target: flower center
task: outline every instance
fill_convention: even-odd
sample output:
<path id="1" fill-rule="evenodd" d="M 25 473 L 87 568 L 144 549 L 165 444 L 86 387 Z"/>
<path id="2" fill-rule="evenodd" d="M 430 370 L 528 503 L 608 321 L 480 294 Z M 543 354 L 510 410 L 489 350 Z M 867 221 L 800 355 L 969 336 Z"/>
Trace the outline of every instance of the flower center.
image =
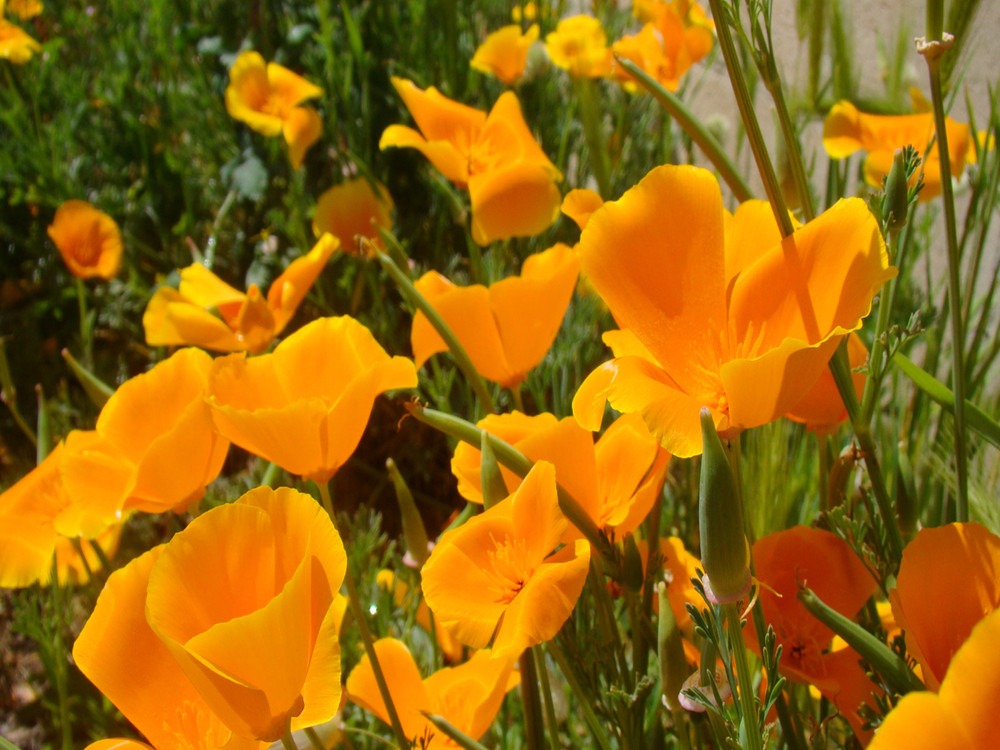
<path id="1" fill-rule="evenodd" d="M 495 548 L 487 553 L 493 575 L 493 584 L 490 588 L 495 595 L 494 601 L 503 604 L 510 604 L 521 590 L 533 572 L 533 566 L 528 563 L 524 539 L 513 540 L 507 535 L 500 543 L 490 534 Z"/>

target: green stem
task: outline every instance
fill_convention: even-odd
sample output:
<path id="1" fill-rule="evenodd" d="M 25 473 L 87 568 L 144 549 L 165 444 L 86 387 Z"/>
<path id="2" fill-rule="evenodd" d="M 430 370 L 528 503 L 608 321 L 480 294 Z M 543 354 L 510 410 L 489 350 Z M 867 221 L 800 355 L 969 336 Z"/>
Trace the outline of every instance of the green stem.
<path id="1" fill-rule="evenodd" d="M 538 685 L 538 677 L 532 649 L 528 648 L 522 653 L 519 660 L 519 666 L 521 677 L 520 683 L 525 725 L 525 739 L 528 750 L 541 750 L 544 746 L 544 724 Z"/>
<path id="2" fill-rule="evenodd" d="M 63 632 L 66 622 L 64 591 L 58 580 L 58 569 L 55 556 L 53 556 L 50 587 L 51 601 L 55 616 L 55 622 L 52 652 L 53 675 L 58 698 L 58 717 L 61 739 L 61 750 L 73 750 L 72 723 L 69 708 L 69 699 L 66 651 L 63 641 Z"/>
<path id="3" fill-rule="evenodd" d="M 323 744 L 314 727 L 306 727 L 304 731 L 312 746 L 313 750 L 327 750 Z"/>
<path id="4" fill-rule="evenodd" d="M 736 602 L 723 605 L 731 649 L 734 657 L 739 689 L 739 699 L 742 727 L 741 737 L 746 741 L 745 750 L 763 750 L 763 745 L 758 718 L 758 714 L 753 687 L 753 676 L 750 669 L 743 637 L 740 613 Z"/>
<path id="5" fill-rule="evenodd" d="M 860 407 L 860 418 L 865 424 L 870 424 L 873 416 L 878 392 L 884 367 L 883 357 L 885 348 L 884 339 L 889 326 L 891 315 L 892 298 L 889 290 L 894 281 L 890 280 L 883 285 L 880 295 L 878 318 L 868 361 L 868 371 Z M 898 232 L 890 230 L 887 240 L 887 249 L 889 254 L 890 262 L 896 255 Z"/>
<path id="6" fill-rule="evenodd" d="M 526 413 L 524 407 L 522 389 L 522 383 L 519 383 L 510 389 L 514 403 L 515 409 L 523 414 Z"/>
<path id="7" fill-rule="evenodd" d="M 556 750 L 560 747 L 558 735 L 558 726 L 555 713 L 549 677 L 544 655 L 541 646 L 535 646 L 531 649 L 535 661 L 538 674 L 545 713 L 545 721 L 548 728 L 550 749 Z"/>
<path id="8" fill-rule="evenodd" d="M 792 223 L 771 161 L 763 138 L 729 28 L 729 18 L 724 9 L 721 0 L 710 0 L 713 18 L 716 24 L 717 35 L 749 143 L 770 204 L 780 231 L 783 237 L 791 235 L 793 231 Z"/>
<path id="9" fill-rule="evenodd" d="M 284 750 L 297 750 L 297 746 L 291 734 L 291 729 L 289 728 L 281 738 L 281 742 Z"/>
<path id="10" fill-rule="evenodd" d="M 948 284 L 950 303 L 953 360 L 952 365 L 953 387 L 955 398 L 954 425 L 954 445 L 956 465 L 956 520 L 961 523 L 969 520 L 965 402 L 966 382 L 964 356 L 964 324 L 962 315 L 960 270 L 961 260 L 957 239 L 957 229 L 944 104 L 940 73 L 940 54 L 935 49 L 924 52 L 929 71 L 931 100 L 933 108 L 941 177 L 942 197 L 944 205 L 948 259 Z M 932 6 L 938 6 L 937 27 L 927 29 L 931 39 L 941 38 L 940 19 L 940 0 L 928 0 L 928 21 L 932 20 Z"/>
<path id="11" fill-rule="evenodd" d="M 84 361 L 87 368 L 93 369 L 93 354 L 92 333 L 86 299 L 86 287 L 84 282 L 81 278 L 76 278 L 76 286 L 80 324 L 81 341 L 84 349 Z"/>
<path id="12" fill-rule="evenodd" d="M 494 413 L 494 404 L 486 385 L 463 347 L 448 325 L 433 307 L 415 287 L 409 278 L 389 256 L 382 252 L 377 252 L 376 256 L 382 266 L 394 281 L 404 296 L 419 310 L 425 315 L 430 323 L 445 342 L 452 354 L 458 367 L 464 374 L 486 413 Z"/>
<path id="13" fill-rule="evenodd" d="M 556 642 L 552 640 L 547 643 L 548 650 L 555 660 L 572 693 L 576 696 L 584 721 L 588 726 L 600 750 L 611 750 L 611 744 L 603 724 L 594 713 L 593 707 L 596 703 L 595 699 L 584 690 L 569 661 Z"/>
<path id="14" fill-rule="evenodd" d="M 783 93 L 780 79 L 775 71 L 773 80 L 765 77 L 764 82 L 773 99 L 784 141 L 790 170 L 798 195 L 804 221 L 811 221 L 815 216 L 811 190 L 804 164 L 799 138 L 795 131 Z"/>
<path id="15" fill-rule="evenodd" d="M 752 191 L 727 154 L 711 133 L 690 111 L 679 98 L 630 60 L 622 58 L 616 58 L 619 65 L 626 69 L 660 104 L 700 149 L 719 173 L 739 202 L 743 202 L 753 197 Z"/>
<path id="16" fill-rule="evenodd" d="M 590 163 L 602 198 L 606 200 L 611 198 L 611 172 L 601 119 L 601 113 L 596 101 L 594 82 L 586 78 L 575 78 L 575 87 L 580 107 L 580 114 L 590 157 Z"/>
<path id="17" fill-rule="evenodd" d="M 329 486 L 329 482 L 316 482 L 319 491 L 322 505 L 325 510 L 336 527 L 335 513 Z"/>

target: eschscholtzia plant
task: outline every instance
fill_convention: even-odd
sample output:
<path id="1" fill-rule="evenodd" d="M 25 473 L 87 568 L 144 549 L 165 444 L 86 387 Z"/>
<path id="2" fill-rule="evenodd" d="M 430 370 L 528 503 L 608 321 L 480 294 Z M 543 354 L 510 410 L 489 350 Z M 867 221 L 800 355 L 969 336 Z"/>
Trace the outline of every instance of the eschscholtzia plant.
<path id="1" fill-rule="evenodd" d="M 289 159 L 294 169 L 298 169 L 307 151 L 319 138 L 322 132 L 322 121 L 318 112 L 311 107 L 301 106 L 304 101 L 322 96 L 322 89 L 277 63 L 266 63 L 261 55 L 254 51 L 243 51 L 230 69 L 230 82 L 225 93 L 226 109 L 233 118 L 244 123 L 257 132 L 269 137 L 283 135 L 289 150 Z"/>
<path id="2" fill-rule="evenodd" d="M 528 257 L 523 264 L 520 276 L 508 277 L 489 286 L 475 285 L 459 287 L 434 270 L 425 274 L 414 284 L 453 332 L 481 376 L 509 388 L 516 388 L 547 353 L 561 325 L 579 273 L 579 260 L 575 252 L 566 245 L 558 244 L 545 251 Z M 434 354 L 448 350 L 445 342 L 419 310 L 414 317 L 411 333 L 411 343 L 417 368 Z"/>
<path id="3" fill-rule="evenodd" d="M 484 41 L 476 50 L 470 62 L 470 67 L 493 76 L 507 85 L 514 85 L 524 73 L 527 62 L 529 50 L 539 36 L 539 26 L 535 23 L 526 31 L 522 31 L 520 25 L 512 24 L 489 34 Z"/>
<path id="4" fill-rule="evenodd" d="M 419 131 L 400 125 L 391 125 L 382 133 L 379 148 L 408 147 L 418 149 L 448 179 L 470 190 L 472 237 L 480 246 L 499 239 L 537 235 L 553 224 L 558 215 L 561 197 L 556 184 L 563 177 L 542 150 L 526 126 L 516 94 L 508 91 L 499 98 L 489 114 L 446 98 L 433 87 L 421 90 L 408 80 L 394 77 L 392 83 L 416 122 Z"/>
<path id="5" fill-rule="evenodd" d="M 18 26 L 0 17 L 0 59 L 5 59 L 16 64 L 23 64 L 29 61 L 34 53 L 40 51 L 41 47 L 38 42 Z"/>
<path id="6" fill-rule="evenodd" d="M 373 184 L 364 177 L 356 177 L 326 190 L 318 199 L 312 223 L 314 235 L 319 238 L 328 233 L 337 239 L 341 251 L 352 254 L 360 254 L 363 239 L 380 248 L 384 245 L 378 229 L 391 230 L 393 201 L 385 186 L 377 182 Z"/>
<path id="7" fill-rule="evenodd" d="M 81 200 L 69 200 L 60 205 L 48 230 L 48 234 L 59 251 L 67 267 L 74 276 L 83 279 L 98 277 L 107 280 L 116 277 L 121 267 L 123 247 L 119 227 L 112 218 L 89 203 Z"/>
<path id="8" fill-rule="evenodd" d="M 559 21 L 555 30 L 546 36 L 545 45 L 550 58 L 555 65 L 568 71 L 571 76 L 578 78 L 600 78 L 609 76 L 612 72 L 613 58 L 612 50 L 607 45 L 607 37 L 601 22 L 596 18 L 586 15 L 576 15 Z"/>
<path id="9" fill-rule="evenodd" d="M 232 503 L 208 511 L 165 544 L 155 548 L 112 575 L 72 652 L 83 673 L 136 725 L 157 749 L 176 747 L 179 739 L 194 747 L 255 747 L 258 741 L 274 742 L 289 731 L 329 721 L 340 708 L 340 651 L 334 602 L 346 572 L 346 556 L 342 541 L 329 517 L 313 498 L 291 489 L 259 487 Z"/>
<path id="10" fill-rule="evenodd" d="M 719 431 L 731 433 L 772 421 L 792 408 L 818 379 L 842 337 L 862 324 L 876 291 L 894 274 L 876 221 L 860 198 L 842 201 L 782 241 L 765 203 L 745 204 L 731 216 L 723 209 L 718 182 L 709 172 L 693 167 L 663 166 L 654 170 L 619 200 L 606 203 L 592 215 L 580 239 L 582 270 L 607 304 L 628 341 L 615 352 L 618 356 L 588 376 L 574 398 L 573 413 L 588 430 L 600 428 L 606 400 L 620 412 L 640 412 L 650 429 L 672 455 L 687 457 L 701 453 L 700 407 L 707 406 Z"/>
<path id="11" fill-rule="evenodd" d="M 256 285 L 251 285 L 245 294 L 228 285 L 201 264 L 195 263 L 180 271 L 181 280 L 178 289 L 162 286 L 155 292 L 147 305 L 142 321 L 148 345 L 191 345 L 222 352 L 247 351 L 255 354 L 265 350 L 290 321 L 309 290 L 339 245 L 336 238 L 328 234 L 322 236 L 310 252 L 294 260 L 271 285 L 265 299 Z"/>

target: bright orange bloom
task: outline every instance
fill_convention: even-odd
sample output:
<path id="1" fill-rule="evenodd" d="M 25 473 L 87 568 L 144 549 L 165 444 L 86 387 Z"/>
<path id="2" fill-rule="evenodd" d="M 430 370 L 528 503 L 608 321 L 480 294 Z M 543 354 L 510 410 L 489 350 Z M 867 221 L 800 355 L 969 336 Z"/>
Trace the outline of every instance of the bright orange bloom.
<path id="1" fill-rule="evenodd" d="M 868 152 L 864 164 L 865 182 L 874 187 L 878 187 L 891 168 L 895 150 L 911 144 L 923 157 L 924 187 L 919 196 L 921 201 L 929 200 L 941 193 L 940 159 L 936 142 L 928 149 L 935 132 L 932 112 L 896 116 L 863 114 L 849 101 L 840 101 L 832 107 L 824 123 L 823 142 L 828 154 L 835 159 L 845 158 L 860 149 Z M 974 150 L 969 126 L 947 118 L 946 122 L 951 174 L 956 179 L 961 176 L 970 150 Z"/>
<path id="2" fill-rule="evenodd" d="M 39 0 L 8 0 L 6 4 L 6 8 L 8 12 L 15 15 L 22 21 L 31 19 L 41 14 L 43 10 L 43 3 Z M 0 3 L 0 8 L 2 8 L 3 3 Z"/>
<path id="3" fill-rule="evenodd" d="M 208 748 L 220 747 L 231 734 L 244 747 L 256 740 L 275 741 L 286 732 L 328 721 L 340 709 L 340 656 L 333 604 L 346 570 L 346 556 L 341 539 L 326 513 L 311 497 L 291 489 L 259 487 L 234 502 L 205 512 L 166 544 L 152 550 L 112 576 L 74 647 L 74 658 L 81 669 L 160 750 L 187 741 L 200 748 L 201 741 L 191 742 L 192 733 L 205 731 Z"/>
<path id="4" fill-rule="evenodd" d="M 439 622 L 432 622 L 430 611 L 422 596 L 419 585 L 412 589 L 397 577 L 392 570 L 379 570 L 376 580 L 379 587 L 392 593 L 396 605 L 405 610 L 414 610 L 413 615 L 415 622 L 427 632 L 431 633 L 442 653 L 449 662 L 454 663 L 462 659 L 464 651 L 463 646 L 454 639 L 448 631 L 443 628 Z"/>
<path id="5" fill-rule="evenodd" d="M 976 624 L 1000 606 L 1000 539 L 978 523 L 954 523 L 942 527 L 922 529 L 904 550 L 896 585 L 889 593 L 894 616 L 905 634 L 907 651 L 921 665 L 923 681 L 931 691 L 939 690 L 954 655 L 968 638 Z"/>
<path id="6" fill-rule="evenodd" d="M 41 47 L 39 43 L 18 26 L 7 21 L 0 16 L 0 59 L 5 59 L 17 64 L 22 64 L 28 61 L 34 53 L 40 51 Z"/>
<path id="7" fill-rule="evenodd" d="M 225 93 L 227 111 L 235 119 L 245 123 L 252 129 L 266 136 L 273 137 L 283 134 L 289 148 L 289 157 L 294 169 L 299 167 L 308 148 L 318 140 L 322 131 L 322 123 L 318 112 L 312 108 L 300 106 L 303 101 L 322 96 L 323 90 L 284 67 L 275 63 L 265 63 L 260 54 L 254 51 L 244 51 L 237 59 L 230 70 L 230 82 Z"/>
<path id="8" fill-rule="evenodd" d="M 613 57 L 611 48 L 608 47 L 606 34 L 599 20 L 588 15 L 577 15 L 559 21 L 555 30 L 546 36 L 545 44 L 550 58 L 555 65 L 568 71 L 573 77 L 584 78 L 608 77 L 612 71 Z"/>
<path id="9" fill-rule="evenodd" d="M 806 430 L 822 435 L 834 433 L 847 416 L 847 412 L 831 372 L 827 369 L 822 372 L 819 378 L 812 388 L 785 416 L 794 421 L 806 424 Z M 868 350 L 855 331 L 849 335 L 847 348 L 850 367 L 852 368 L 852 379 L 855 391 L 860 401 L 864 388 L 866 373 L 853 371 L 867 362 Z"/>
<path id="10" fill-rule="evenodd" d="M 1000 611 L 994 611 L 978 623 L 953 657 L 937 693 L 920 691 L 908 693 L 885 718 L 869 746 L 869 750 L 936 750 L 943 747 L 952 750 L 977 750 L 1000 747 L 1000 726 L 995 717 L 1000 701 Z M 963 587 L 953 584 L 954 590 Z M 949 610 L 942 619 L 948 619 Z"/>
<path id="11" fill-rule="evenodd" d="M 587 513 L 599 528 L 612 530 L 619 536 L 638 527 L 650 510 L 663 485 L 669 456 L 651 435 L 638 415 L 624 415 L 614 422 L 595 444 L 592 434 L 583 428 L 570 416 L 561 420 L 548 413 L 535 416 L 514 413 L 487 416 L 476 425 L 514 446 L 532 461 L 546 460 L 554 465 L 558 481 Z M 470 502 L 483 503 L 480 475 L 481 452 L 467 443 L 459 443 L 451 463 L 452 471 L 458 479 L 458 491 Z M 509 492 L 513 492 L 521 485 L 521 479 L 501 466 L 501 471 Z M 573 530 L 571 536 L 580 536 Z"/>
<path id="12" fill-rule="evenodd" d="M 536 235 L 548 228 L 557 219 L 561 197 L 555 183 L 563 178 L 541 149 L 525 123 L 517 97 L 509 90 L 499 98 L 489 115 L 444 97 L 433 86 L 423 91 L 407 80 L 393 77 L 392 82 L 421 131 L 400 125 L 391 125 L 382 133 L 379 148 L 409 147 L 418 149 L 448 179 L 469 189 L 471 205 L 472 237 L 479 244 L 484 245 L 497 239 Z"/>
<path id="13" fill-rule="evenodd" d="M 769 207 L 761 201 L 746 202 L 732 216 L 723 210 L 719 185 L 712 173 L 690 166 L 657 167 L 619 200 L 609 202 L 593 214 L 580 239 L 582 268 L 624 331 L 614 334 L 616 359 L 601 366 L 584 381 L 573 400 L 573 413 L 586 428 L 599 429 L 606 399 L 620 412 L 641 412 L 647 425 L 670 453 L 684 458 L 701 453 L 700 407 L 708 406 L 719 431 L 729 433 L 770 422 L 790 410 L 818 379 L 843 335 L 858 328 L 870 310 L 872 296 L 894 274 L 875 219 L 861 199 L 845 199 L 782 241 Z"/>
<path id="14" fill-rule="evenodd" d="M 414 741 L 414 746 L 431 750 L 456 747 L 455 743 L 445 736 L 423 716 L 422 711 L 440 716 L 457 729 L 476 741 L 488 730 L 501 706 L 505 694 L 519 683 L 519 675 L 512 670 L 513 659 L 493 659 L 488 651 L 478 651 L 464 664 L 439 670 L 426 679 L 421 679 L 419 670 L 407 647 L 401 641 L 385 637 L 374 644 L 379 664 L 386 678 L 391 698 L 406 737 Z M 366 653 L 348 677 L 346 688 L 349 699 L 389 724 L 389 717 Z"/>
<path id="15" fill-rule="evenodd" d="M 357 177 L 327 190 L 319 197 L 313 220 L 313 232 L 319 238 L 326 232 L 338 239 L 341 250 L 353 254 L 359 253 L 359 238 L 364 238 L 381 248 L 383 243 L 378 231 L 379 227 L 388 230 L 392 228 L 393 201 L 385 186 L 377 182 L 374 187 L 365 177 Z"/>
<path id="16" fill-rule="evenodd" d="M 150 370 L 123 383 L 104 406 L 93 432 L 73 431 L 67 438 L 60 466 L 63 483 L 76 504 L 113 521 L 132 511 L 159 513 L 170 511 L 181 513 L 203 496 L 205 487 L 219 474 L 230 443 L 215 431 L 210 411 L 204 400 L 207 378 L 212 362 L 210 356 L 201 350 L 189 348 L 179 351 Z"/>
<path id="17" fill-rule="evenodd" d="M 107 557 L 114 557 L 122 526 L 114 523 L 100 507 L 95 511 L 77 506 L 65 489 L 59 470 L 63 452 L 63 442 L 59 444 L 34 470 L 0 494 L 0 588 L 20 588 L 38 582 L 44 585 L 50 582 L 54 557 L 59 584 L 88 580 L 86 568 L 71 540 L 76 538 L 93 539 L 102 547 Z M 98 571 L 102 565 L 96 554 L 85 541 L 82 548 L 91 571 Z"/>
<path id="18" fill-rule="evenodd" d="M 73 275 L 83 279 L 97 277 L 110 280 L 120 271 L 122 256 L 122 242 L 119 228 L 112 218 L 85 201 L 69 200 L 60 205 L 47 231 L 63 258 L 68 268 Z"/>
<path id="19" fill-rule="evenodd" d="M 558 508 L 554 467 L 544 460 L 536 464 L 513 495 L 443 535 L 421 571 L 424 595 L 437 620 L 461 642 L 478 649 L 492 642 L 493 657 L 518 657 L 524 649 L 553 638 L 570 615 L 582 589 L 589 569 L 590 547 L 585 540 L 574 541 L 553 554 L 569 524 Z"/>
<path id="20" fill-rule="evenodd" d="M 516 387 L 547 353 L 560 327 L 578 275 L 579 260 L 575 252 L 566 245 L 558 244 L 547 250 L 529 257 L 523 262 L 521 275 L 504 279 L 487 288 L 479 284 L 460 288 L 437 272 L 427 272 L 414 285 L 444 320 L 463 346 L 479 373 L 485 378 L 510 388 Z M 411 333 L 411 343 L 417 368 L 436 353 L 447 351 L 447 345 L 419 310 L 414 317 Z"/>
<path id="21" fill-rule="evenodd" d="M 243 351 L 258 353 L 267 348 L 275 337 L 284 330 L 338 245 L 334 236 L 324 235 L 309 253 L 293 261 L 271 285 L 265 300 L 256 284 L 251 285 L 245 294 L 228 285 L 201 264 L 195 263 L 180 271 L 181 281 L 177 290 L 166 286 L 158 288 L 147 305 L 142 319 L 148 345 L 191 345 L 222 352 Z"/>
<path id="22" fill-rule="evenodd" d="M 713 24 L 706 17 L 700 5 L 683 2 L 648 2 L 634 8 L 636 14 L 647 18 L 647 22 L 638 34 L 624 38 L 614 43 L 613 50 L 616 56 L 632 61 L 669 90 L 676 90 L 683 75 L 697 62 L 709 53 L 714 43 Z M 635 90 L 639 87 L 625 70 L 616 64 L 613 75 L 630 90 Z"/>
<path id="23" fill-rule="evenodd" d="M 476 50 L 470 62 L 470 66 L 477 70 L 492 75 L 507 85 L 512 85 L 520 79 L 524 72 L 526 66 L 529 48 L 539 38 L 539 27 L 535 23 L 523 34 L 520 25 L 513 24 L 492 32 Z"/>
<path id="24" fill-rule="evenodd" d="M 861 657 L 848 647 L 832 651 L 833 632 L 810 614 L 796 596 L 800 584 L 807 585 L 825 604 L 852 619 L 877 588 L 877 583 L 847 544 L 831 532 L 804 526 L 796 527 L 762 537 L 752 548 L 757 577 L 762 584 L 760 588 L 760 601 L 769 624 L 774 628 L 778 645 L 784 648 L 778 671 L 794 682 L 813 685 L 837 707 L 864 743 L 871 733 L 863 729 L 857 710 L 861 703 L 870 700 L 870 693 L 875 689 L 858 663 Z M 752 627 L 743 631 L 748 647 L 759 653 L 759 646 Z"/>
<path id="25" fill-rule="evenodd" d="M 561 205 L 561 212 L 573 220 L 582 231 L 595 211 L 603 205 L 604 201 L 598 193 L 592 190 L 584 188 L 578 188 L 572 190 L 565 196 Z"/>
<path id="26" fill-rule="evenodd" d="M 244 449 L 275 463 L 291 473 L 325 483 L 352 454 L 365 429 L 375 398 L 388 389 L 416 387 L 418 379 L 412 362 L 402 357 L 389 357 L 365 326 L 347 316 L 314 320 L 284 340 L 271 353 L 248 359 L 243 352 L 216 359 L 208 383 L 208 398 L 218 430 Z"/>

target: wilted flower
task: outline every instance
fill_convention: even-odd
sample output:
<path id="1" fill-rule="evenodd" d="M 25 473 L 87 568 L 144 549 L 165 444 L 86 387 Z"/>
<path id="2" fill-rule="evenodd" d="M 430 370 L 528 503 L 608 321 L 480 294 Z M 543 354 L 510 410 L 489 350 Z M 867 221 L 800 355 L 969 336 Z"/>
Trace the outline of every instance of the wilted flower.
<path id="1" fill-rule="evenodd" d="M 582 78 L 592 78 L 605 77 L 611 74 L 613 61 L 612 50 L 608 47 L 606 34 L 599 20 L 588 15 L 578 15 L 560 20 L 555 30 L 546 36 L 545 43 L 549 56 L 554 64 L 568 71 L 572 76 Z"/>
<path id="2" fill-rule="evenodd" d="M 597 441 L 570 416 L 561 420 L 548 413 L 530 416 L 515 411 L 509 414 L 490 415 L 477 423 L 478 427 L 512 445 L 532 461 L 546 460 L 555 466 L 557 480 L 587 513 L 599 528 L 613 530 L 616 538 L 635 529 L 645 518 L 662 488 L 669 456 L 648 431 L 638 415 L 624 415 L 615 421 Z M 451 464 L 452 471 L 458 479 L 458 492 L 470 502 L 483 503 L 480 476 L 481 452 L 469 444 L 458 443 Z M 521 484 L 521 478 L 501 467 L 501 472 L 509 492 L 515 491 Z"/>
<path id="3" fill-rule="evenodd" d="M 22 64 L 28 61 L 34 53 L 41 49 L 40 44 L 17 25 L 11 23 L 0 17 L 0 59 L 5 59 L 17 64 Z"/>
<path id="4" fill-rule="evenodd" d="M 513 85 L 524 73 L 530 47 L 539 38 L 539 28 L 537 24 L 532 25 L 525 33 L 518 24 L 512 24 L 491 33 L 477 49 L 469 65 L 477 70 L 494 76 L 507 85 Z"/>
<path id="5" fill-rule="evenodd" d="M 878 115 L 862 113 L 849 101 L 840 101 L 832 107 L 824 122 L 823 143 L 828 154 L 834 159 L 842 159 L 861 149 L 867 152 L 864 164 L 865 182 L 876 188 L 891 169 L 895 150 L 911 144 L 922 156 L 924 187 L 919 196 L 922 201 L 929 200 L 941 193 L 940 160 L 936 141 L 928 148 L 934 138 L 935 128 L 932 111 L 906 115 Z M 969 126 L 946 117 L 946 128 L 952 178 L 961 177 L 970 150 L 974 150 Z"/>
<path id="6" fill-rule="evenodd" d="M 289 472 L 319 482 L 327 482 L 354 451 L 363 433 L 376 397 L 388 389 L 416 387 L 417 377 L 412 361 L 402 357 L 390 357 L 362 324 L 347 316 L 336 318 L 322 318 L 311 322 L 281 342 L 272 353 L 248 359 L 243 352 L 216 359 L 209 379 L 208 396 L 217 429 L 240 447 L 277 464 Z"/>
<path id="7" fill-rule="evenodd" d="M 518 685 L 520 675 L 512 670 L 514 659 L 495 659 L 486 651 L 478 651 L 464 664 L 442 669 L 423 680 L 411 653 L 400 640 L 385 638 L 374 643 L 376 655 L 389 687 L 390 695 L 405 736 L 416 741 L 419 747 L 429 750 L 455 747 L 454 743 L 425 718 L 424 712 L 442 717 L 454 727 L 476 741 L 490 728 L 507 691 Z M 349 699 L 389 723 L 388 712 L 377 685 L 367 653 L 347 678 L 346 688 Z"/>
<path id="8" fill-rule="evenodd" d="M 967 639 L 977 623 L 1000 606 L 1000 538 L 978 523 L 953 523 L 942 527 L 922 529 L 904 550 L 895 588 L 889 590 L 889 596 L 896 621 L 904 631 L 907 651 L 921 666 L 923 681 L 931 691 L 937 691 L 942 684 L 953 656 Z"/>
<path id="9" fill-rule="evenodd" d="M 391 125 L 382 133 L 379 148 L 409 147 L 418 149 L 450 180 L 469 189 L 471 205 L 473 239 L 482 246 L 496 239 L 535 235 L 547 229 L 557 219 L 561 197 L 555 184 L 563 177 L 540 148 L 525 123 L 516 94 L 508 91 L 498 99 L 489 115 L 444 97 L 433 86 L 423 91 L 407 80 L 393 77 L 391 81 L 412 115 L 421 132 L 401 125 Z"/>
<path id="10" fill-rule="evenodd" d="M 760 201 L 744 203 L 732 217 L 723 209 L 718 182 L 709 172 L 693 167 L 659 166 L 619 200 L 606 203 L 590 219 L 579 242 L 583 270 L 607 304 L 622 330 L 604 338 L 613 341 L 616 358 L 594 371 L 581 386 L 573 401 L 574 414 L 586 428 L 597 429 L 602 421 L 606 399 L 617 411 L 639 412 L 667 451 L 684 458 L 701 452 L 700 408 L 708 405 L 720 434 L 768 423 L 790 410 L 818 379 L 843 335 L 859 327 L 879 286 L 894 275 L 876 222 L 861 199 L 843 200 L 786 239 L 771 243 L 777 232 L 769 207 Z"/>
<path id="11" fill-rule="evenodd" d="M 589 568 L 590 546 L 582 539 L 566 545 L 554 553 L 564 535 L 569 523 L 558 508 L 554 467 L 546 461 L 536 463 L 515 493 L 480 514 L 470 517 L 463 525 L 444 534 L 422 570 L 423 593 L 436 619 L 461 642 L 478 649 L 492 643 L 492 656 L 514 658 L 527 648 L 553 638 L 569 616 L 582 590 Z"/>
<path id="12" fill-rule="evenodd" d="M 283 133 L 289 149 L 289 158 L 294 169 L 299 167 L 307 150 L 319 139 L 322 131 L 322 120 L 314 108 L 300 106 L 303 101 L 322 96 L 323 90 L 284 67 L 272 62 L 266 64 L 260 54 L 254 51 L 246 51 L 240 54 L 230 70 L 230 82 L 225 93 L 227 111 L 235 119 L 245 123 L 255 131 L 271 138 Z"/>
<path id="13" fill-rule="evenodd" d="M 458 287 L 436 271 L 427 272 L 414 285 L 444 320 L 463 346 L 481 376 L 510 388 L 516 387 L 545 355 L 559 330 L 578 275 L 579 260 L 571 248 L 559 243 L 548 250 L 528 257 L 524 262 L 520 276 L 506 278 L 487 287 L 480 285 Z M 433 354 L 447 350 L 447 346 L 422 313 L 416 312 L 411 333 L 411 343 L 418 368 Z"/>
<path id="14" fill-rule="evenodd" d="M 243 495 L 238 501 L 208 510 L 165 544 L 155 548 L 111 576 L 72 651 L 79 668 L 159 749 L 180 746 L 219 748 L 232 738 L 240 747 L 257 740 L 275 741 L 288 731 L 323 723 L 334 716 L 340 704 L 340 656 L 333 603 L 346 571 L 344 546 L 327 513 L 310 497 L 292 489 L 260 487 Z"/>
<path id="15" fill-rule="evenodd" d="M 324 234 L 309 253 L 293 261 L 271 285 L 265 300 L 256 284 L 251 286 L 245 294 L 228 285 L 201 264 L 196 263 L 180 271 L 181 281 L 177 290 L 163 285 L 156 291 L 147 306 L 142 319 L 148 345 L 193 345 L 218 351 L 248 351 L 256 353 L 264 350 L 287 325 L 338 245 L 337 239 Z"/>
<path id="16" fill-rule="evenodd" d="M 157 513 L 171 511 L 182 513 L 203 496 L 205 487 L 219 474 L 230 443 L 216 432 L 204 398 L 211 357 L 199 349 L 189 348 L 180 350 L 145 373 L 135 376 L 121 385 L 103 407 L 94 431 L 74 431 L 67 437 L 60 465 L 62 480 L 75 505 L 112 522 L 130 511 Z"/>
<path id="17" fill-rule="evenodd" d="M 318 238 L 327 233 L 338 239 L 341 250 L 353 254 L 359 252 L 359 238 L 363 238 L 382 248 L 383 243 L 378 231 L 380 227 L 389 231 L 392 227 L 393 201 L 385 186 L 377 182 L 373 186 L 369 179 L 358 177 L 328 189 L 319 197 L 313 220 L 313 231 Z"/>
<path id="18" fill-rule="evenodd" d="M 120 271 L 122 257 L 122 242 L 119 228 L 112 218 L 85 201 L 69 200 L 60 205 L 47 232 L 62 256 L 65 263 L 72 274 L 83 279 L 95 277 L 111 279 Z"/>

